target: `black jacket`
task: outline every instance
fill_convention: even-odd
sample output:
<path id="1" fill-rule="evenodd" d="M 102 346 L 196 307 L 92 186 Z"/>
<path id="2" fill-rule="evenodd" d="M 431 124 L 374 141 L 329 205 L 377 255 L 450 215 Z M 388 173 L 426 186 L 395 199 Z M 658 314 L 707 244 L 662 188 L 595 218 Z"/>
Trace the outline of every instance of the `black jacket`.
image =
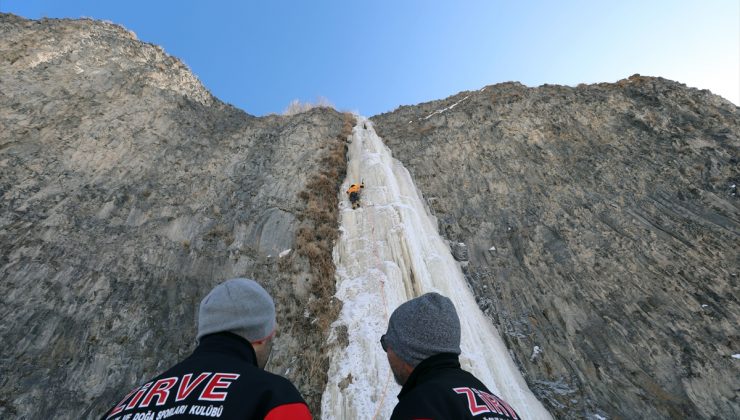
<path id="1" fill-rule="evenodd" d="M 426 419 L 440 420 L 445 419 L 518 419 L 516 412 L 504 401 L 490 392 L 485 385 L 468 372 L 461 369 L 457 354 L 448 353 L 435 355 L 425 360 L 415 367 L 398 396 L 399 402 L 391 415 L 391 420 Z"/>
<path id="2" fill-rule="evenodd" d="M 135 420 L 152 420 L 168 418 L 179 419 L 204 419 L 209 418 L 230 419 L 311 419 L 310 413 L 298 390 L 286 379 L 257 368 L 255 351 L 248 341 L 234 334 L 223 332 L 202 337 L 199 345 L 192 355 L 157 377 L 134 389 L 101 418 L 106 419 Z"/>

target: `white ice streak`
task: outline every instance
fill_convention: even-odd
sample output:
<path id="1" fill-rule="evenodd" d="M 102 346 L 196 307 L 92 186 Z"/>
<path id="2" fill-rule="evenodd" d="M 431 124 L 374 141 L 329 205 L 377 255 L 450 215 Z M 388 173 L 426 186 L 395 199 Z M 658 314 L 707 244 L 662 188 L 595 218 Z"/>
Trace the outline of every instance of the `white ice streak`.
<path id="1" fill-rule="evenodd" d="M 425 120 L 429 119 L 431 117 L 436 114 L 440 114 L 448 110 L 451 110 L 459 104 L 465 100 L 469 98 L 469 96 L 467 96 L 448 107 L 442 109 L 436 110 L 432 113 L 423 118 Z"/>
<path id="2" fill-rule="evenodd" d="M 740 354 L 734 354 L 733 353 L 732 358 L 739 359 L 740 359 Z"/>
<path id="3" fill-rule="evenodd" d="M 331 351 L 327 385 L 322 398 L 322 419 L 355 419 L 388 418 L 397 401 L 396 396 L 401 388 L 393 380 L 386 357 L 379 344 L 379 339 L 386 329 L 388 317 L 397 306 L 409 299 L 433 290 L 449 297 L 456 306 L 462 325 L 462 365 L 516 409 L 523 418 L 532 419 L 551 418 L 530 392 L 491 322 L 481 313 L 449 248 L 438 234 L 435 220 L 429 213 L 407 170 L 391 154 L 374 131 L 371 122 L 359 116 L 348 149 L 348 170 L 343 191 L 352 183 L 364 180 L 360 209 L 352 210 L 343 193 L 340 204 L 340 224 L 342 233 L 334 249 L 333 255 L 337 270 L 337 296 L 343 303 L 342 310 L 330 333 L 329 344 L 336 344 Z"/>

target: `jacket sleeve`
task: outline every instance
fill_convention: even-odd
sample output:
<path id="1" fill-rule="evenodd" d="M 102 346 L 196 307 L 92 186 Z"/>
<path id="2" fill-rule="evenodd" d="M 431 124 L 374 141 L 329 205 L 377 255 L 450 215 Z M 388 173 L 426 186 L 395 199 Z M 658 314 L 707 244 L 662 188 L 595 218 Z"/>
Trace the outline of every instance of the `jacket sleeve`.
<path id="1" fill-rule="evenodd" d="M 288 404 L 280 405 L 270 410 L 265 417 L 265 420 L 311 420 L 312 418 L 310 411 L 305 403 L 290 403 Z"/>

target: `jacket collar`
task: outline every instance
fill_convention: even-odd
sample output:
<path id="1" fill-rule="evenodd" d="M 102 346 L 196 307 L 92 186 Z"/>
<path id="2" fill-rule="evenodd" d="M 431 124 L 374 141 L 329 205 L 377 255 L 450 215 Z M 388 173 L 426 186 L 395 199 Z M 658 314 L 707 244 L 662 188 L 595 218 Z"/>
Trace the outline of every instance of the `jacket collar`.
<path id="1" fill-rule="evenodd" d="M 452 369 L 461 369 L 459 361 L 458 355 L 453 353 L 442 353 L 430 357 L 422 361 L 416 366 L 403 386 L 397 397 L 400 399 L 414 388 L 419 385 L 434 378 L 441 370 Z"/>
<path id="2" fill-rule="evenodd" d="M 199 355 L 205 353 L 218 353 L 230 355 L 246 361 L 257 367 L 256 359 L 256 355 L 251 343 L 242 337 L 230 332 L 219 332 L 201 337 L 200 342 L 193 355 Z"/>

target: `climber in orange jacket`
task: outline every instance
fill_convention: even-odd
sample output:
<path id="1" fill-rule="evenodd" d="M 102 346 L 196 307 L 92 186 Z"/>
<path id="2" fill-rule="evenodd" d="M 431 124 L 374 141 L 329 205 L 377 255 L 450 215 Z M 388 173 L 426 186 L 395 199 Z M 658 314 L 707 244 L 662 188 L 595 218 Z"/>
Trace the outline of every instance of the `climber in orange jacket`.
<path id="1" fill-rule="evenodd" d="M 360 190 L 365 186 L 363 181 L 361 184 L 352 183 L 347 191 L 350 201 L 352 205 L 352 209 L 356 209 L 359 205 L 360 197 Z"/>

